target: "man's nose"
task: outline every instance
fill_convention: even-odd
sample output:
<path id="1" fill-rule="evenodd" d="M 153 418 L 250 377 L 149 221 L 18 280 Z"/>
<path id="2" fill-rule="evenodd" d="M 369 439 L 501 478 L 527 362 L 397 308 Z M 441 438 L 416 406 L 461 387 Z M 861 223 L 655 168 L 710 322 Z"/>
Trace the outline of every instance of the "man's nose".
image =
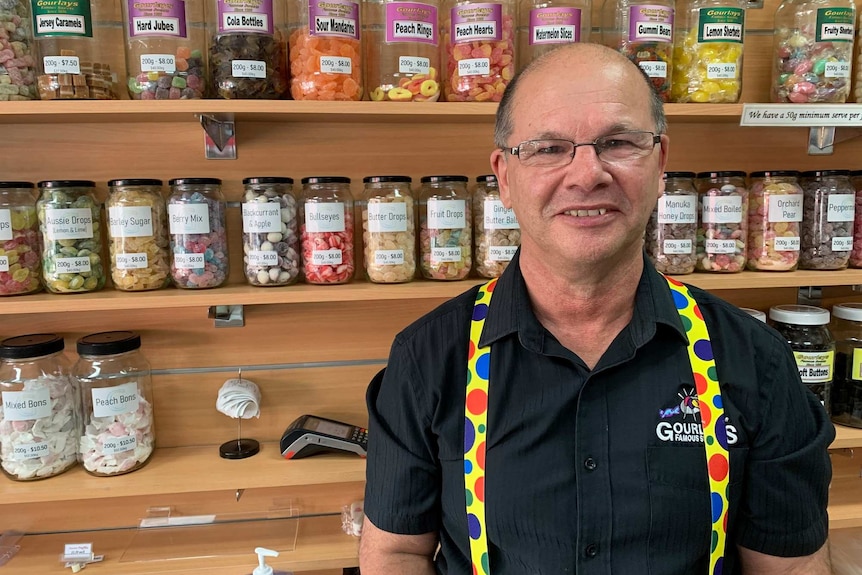
<path id="1" fill-rule="evenodd" d="M 575 152 L 572 161 L 568 167 L 568 177 L 571 183 L 587 190 L 591 190 L 601 183 L 604 183 L 609 177 L 606 166 L 601 160 L 594 145 L 582 145 L 575 148 Z"/>

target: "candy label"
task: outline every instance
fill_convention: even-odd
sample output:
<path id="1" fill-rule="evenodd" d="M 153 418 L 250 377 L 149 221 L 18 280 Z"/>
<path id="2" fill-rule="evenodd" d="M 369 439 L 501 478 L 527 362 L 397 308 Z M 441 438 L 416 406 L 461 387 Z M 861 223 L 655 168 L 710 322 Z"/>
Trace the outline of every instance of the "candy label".
<path id="1" fill-rule="evenodd" d="M 506 262 L 511 261 L 519 246 L 492 246 L 489 247 L 489 260 L 497 262 Z"/>
<path id="2" fill-rule="evenodd" d="M 45 225 L 47 238 L 52 241 L 74 239 L 88 239 L 93 238 L 93 211 L 88 208 L 75 208 L 63 209 L 45 208 Z"/>
<path id="3" fill-rule="evenodd" d="M 743 43 L 744 10 L 740 8 L 722 7 L 720 8 L 700 8 L 698 14 L 700 26 L 698 33 L 698 43 L 715 42 Z"/>
<path id="4" fill-rule="evenodd" d="M 368 226 L 369 232 L 375 233 L 394 232 L 406 232 L 408 223 L 407 208 L 405 202 L 375 202 L 368 204 Z"/>
<path id="5" fill-rule="evenodd" d="M 640 61 L 638 64 L 648 77 L 653 78 L 667 78 L 667 63 L 663 61 Z"/>
<path id="6" fill-rule="evenodd" d="M 501 201 L 496 199 L 484 199 L 484 220 L 483 224 L 485 230 L 508 229 L 520 229 L 518 220 L 514 212 L 511 208 L 505 208 Z"/>
<path id="7" fill-rule="evenodd" d="M 458 73 L 459 77 L 472 76 L 486 76 L 490 75 L 490 59 L 486 58 L 477 58 L 473 59 L 464 59 L 458 61 Z"/>
<path id="8" fill-rule="evenodd" d="M 735 240 L 705 239 L 705 251 L 709 254 L 735 254 L 737 246 Z"/>
<path id="9" fill-rule="evenodd" d="M 9 270 L 8 256 L 3 255 L 5 256 L 0 256 L 0 272 L 8 272 Z"/>
<path id="10" fill-rule="evenodd" d="M 273 0 L 216 0 L 218 16 L 218 30 L 219 34 L 238 32 L 273 35 Z"/>
<path id="11" fill-rule="evenodd" d="M 853 246 L 853 238 L 849 236 L 839 237 L 841 236 L 837 236 L 832 239 L 832 252 L 847 251 L 851 251 Z"/>
<path id="12" fill-rule="evenodd" d="M 143 206 L 145 207 L 109 207 L 108 212 L 110 231 L 112 238 L 131 237 L 149 237 L 153 235 L 152 211 L 151 207 Z"/>
<path id="13" fill-rule="evenodd" d="M 430 74 L 430 59 L 428 58 L 405 56 L 399 56 L 399 73 L 406 74 Z"/>
<path id="14" fill-rule="evenodd" d="M 852 370 L 850 376 L 851 379 L 855 381 L 862 381 L 862 348 L 854 348 L 852 358 Z"/>
<path id="15" fill-rule="evenodd" d="M 305 203 L 305 213 L 306 231 L 314 233 L 325 232 L 345 232 L 345 223 L 344 204 L 341 202 L 326 202 L 322 203 Z"/>
<path id="16" fill-rule="evenodd" d="M 831 194 L 828 196 L 827 213 L 827 222 L 850 222 L 854 221 L 855 211 L 855 194 Z"/>
<path id="17" fill-rule="evenodd" d="M 242 204 L 242 211 L 243 233 L 268 233 L 272 232 L 279 233 L 281 230 L 281 209 L 279 204 L 274 202 L 261 203 L 255 202 L 247 202 Z"/>
<path id="18" fill-rule="evenodd" d="M 57 274 L 58 273 L 84 273 L 92 271 L 90 257 L 73 257 L 69 258 L 56 258 L 54 261 Z"/>
<path id="19" fill-rule="evenodd" d="M 742 200 L 741 196 L 728 196 L 724 197 L 716 196 L 705 196 L 703 199 L 702 212 L 702 223 L 731 223 L 738 224 L 742 222 Z"/>
<path id="20" fill-rule="evenodd" d="M 136 438 L 133 434 L 129 436 L 111 437 L 105 439 L 101 449 L 105 455 L 111 455 L 131 451 L 133 451 L 137 446 Z"/>
<path id="21" fill-rule="evenodd" d="M 689 239 L 683 239 L 679 240 L 664 240 L 662 250 L 664 254 L 675 254 L 693 254 L 693 242 Z"/>
<path id="22" fill-rule="evenodd" d="M 148 257 L 146 253 L 118 253 L 116 256 L 116 263 L 117 269 L 144 269 L 148 267 Z"/>
<path id="23" fill-rule="evenodd" d="M 92 26 L 90 0 L 41 0 L 37 2 L 31 2 L 33 10 L 34 32 L 36 37 L 46 37 L 67 36 L 92 38 Z"/>
<path id="24" fill-rule="evenodd" d="M 12 459 L 18 461 L 22 461 L 49 456 L 50 452 L 49 444 L 46 440 L 45 442 L 35 443 L 29 443 L 13 444 L 12 455 Z"/>
<path id="25" fill-rule="evenodd" d="M 495 3 L 474 3 L 453 7 L 450 12 L 451 18 L 451 36 L 453 43 L 458 44 L 468 42 L 488 40 L 495 41 L 502 41 L 502 5 Z"/>
<path id="26" fill-rule="evenodd" d="M 776 237 L 774 240 L 774 249 L 777 251 L 800 251 L 800 237 L 781 237 Z"/>
<path id="27" fill-rule="evenodd" d="M 707 79 L 735 79 L 737 76 L 737 65 L 734 63 L 715 63 L 707 65 Z"/>
<path id="28" fill-rule="evenodd" d="M 432 247 L 430 257 L 431 263 L 456 263 L 461 261 L 461 247 Z"/>
<path id="29" fill-rule="evenodd" d="M 310 0 L 309 5 L 309 31 L 311 35 L 330 37 L 339 37 L 360 40 L 359 18 L 359 4 L 348 0 Z"/>
<path id="30" fill-rule="evenodd" d="M 202 253 L 188 253 L 184 254 L 176 253 L 174 256 L 174 266 L 178 269 L 203 269 L 205 266 L 205 255 Z"/>
<path id="31" fill-rule="evenodd" d="M 80 74 L 80 65 L 79 58 L 75 56 L 47 56 L 43 58 L 43 65 L 46 74 Z"/>
<path id="32" fill-rule="evenodd" d="M 384 265 L 404 265 L 404 250 L 376 250 L 374 253 L 374 259 L 375 265 L 381 266 Z"/>
<path id="33" fill-rule="evenodd" d="M 466 208 L 465 200 L 445 200 L 429 199 L 427 203 L 427 229 L 461 229 L 467 227 L 465 212 Z"/>
<path id="34" fill-rule="evenodd" d="M 851 67 L 849 62 L 843 62 L 837 61 L 835 62 L 827 62 L 825 67 L 824 76 L 828 78 L 850 78 L 850 71 Z"/>
<path id="35" fill-rule="evenodd" d="M 803 352 L 793 351 L 800 376 L 804 383 L 817 383 L 828 382 L 832 380 L 832 373 L 834 361 L 834 351 L 820 352 Z"/>
<path id="36" fill-rule="evenodd" d="M 129 28 L 129 37 L 158 36 L 180 38 L 187 38 L 185 14 L 185 0 L 158 0 L 154 1 L 138 0 L 128 0 Z"/>
<path id="37" fill-rule="evenodd" d="M 803 194 L 782 194 L 780 195 L 770 195 L 768 205 L 768 222 L 801 222 L 803 214 L 802 203 L 803 205 Z"/>
<path id="38" fill-rule="evenodd" d="M 696 196 L 676 196 L 672 195 L 659 198 L 657 207 L 659 224 L 692 224 L 696 223 Z"/>
<path id="39" fill-rule="evenodd" d="M 437 27 L 438 15 L 436 6 L 419 3 L 407 2 L 390 2 L 385 4 L 386 32 L 386 43 L 407 42 L 416 42 L 438 46 Z"/>
<path id="40" fill-rule="evenodd" d="M 11 240 L 13 236 L 11 218 L 11 210 L 7 209 L 0 209 L 0 241 L 4 241 Z"/>
<path id="41" fill-rule="evenodd" d="M 247 253 L 248 261 L 249 266 L 278 266 L 278 255 L 276 251 L 261 251 L 255 250 Z"/>
<path id="42" fill-rule="evenodd" d="M 337 249 L 321 250 L 312 250 L 312 264 L 317 266 L 328 265 L 341 265 L 343 261 L 342 249 Z"/>
<path id="43" fill-rule="evenodd" d="M 234 78 L 249 78 L 266 79 L 266 62 L 254 60 L 231 60 L 231 73 Z"/>
<path id="44" fill-rule="evenodd" d="M 93 417 L 111 417 L 127 413 L 132 413 L 137 410 L 139 403 L 138 391 L 136 382 L 131 382 L 111 387 L 101 388 L 92 388 L 91 393 L 92 397 Z"/>
<path id="45" fill-rule="evenodd" d="M 352 61 L 349 57 L 320 56 L 320 68 L 322 73 L 339 74 L 352 74 Z"/>
<path id="46" fill-rule="evenodd" d="M 633 42 L 672 42 L 672 37 L 674 14 L 674 9 L 666 6 L 644 4 L 629 6 L 629 32 L 628 41 Z"/>
<path id="47" fill-rule="evenodd" d="M 555 44 L 580 42 L 581 9 L 572 7 L 533 8 L 530 12 L 530 32 L 529 45 L 544 44 Z"/>
<path id="48" fill-rule="evenodd" d="M 168 207 L 170 233 L 175 235 L 194 234 L 205 234 L 210 232 L 208 205 L 204 203 L 196 204 L 169 204 Z"/>
<path id="49" fill-rule="evenodd" d="M 23 421 L 34 420 L 49 417 L 51 416 L 52 404 L 48 387 L 44 387 L 31 391 L 6 391 L 2 392 L 3 409 L 3 419 L 7 421 Z"/>
<path id="50" fill-rule="evenodd" d="M 854 8 L 817 8 L 815 42 L 853 42 L 855 29 L 854 26 Z"/>
<path id="51" fill-rule="evenodd" d="M 171 74 L 175 73 L 176 69 L 176 61 L 174 56 L 170 54 L 145 54 L 140 56 L 140 63 L 142 72 L 163 72 Z"/>

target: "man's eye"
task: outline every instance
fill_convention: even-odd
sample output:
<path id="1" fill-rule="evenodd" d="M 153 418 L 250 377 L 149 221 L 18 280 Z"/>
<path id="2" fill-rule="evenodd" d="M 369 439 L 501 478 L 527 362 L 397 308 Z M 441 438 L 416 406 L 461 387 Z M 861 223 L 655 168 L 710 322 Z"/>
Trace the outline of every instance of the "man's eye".
<path id="1" fill-rule="evenodd" d="M 561 145 L 553 144 L 548 144 L 537 147 L 534 153 L 538 155 L 558 155 L 566 153 L 565 147 Z"/>
<path id="2" fill-rule="evenodd" d="M 601 144 L 601 148 L 605 150 L 616 149 L 624 149 L 628 147 L 634 147 L 635 145 L 632 141 L 622 138 L 608 138 L 610 139 L 603 140 Z"/>

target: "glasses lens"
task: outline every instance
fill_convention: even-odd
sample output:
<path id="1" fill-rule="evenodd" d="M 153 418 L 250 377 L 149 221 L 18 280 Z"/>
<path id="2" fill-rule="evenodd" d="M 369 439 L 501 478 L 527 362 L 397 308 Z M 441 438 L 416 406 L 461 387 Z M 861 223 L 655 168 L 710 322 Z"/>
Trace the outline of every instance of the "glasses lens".
<path id="1" fill-rule="evenodd" d="M 574 146 L 572 142 L 565 140 L 535 140 L 522 143 L 519 147 L 519 158 L 522 164 L 528 166 L 536 166 L 547 167 L 564 165 L 570 162 Z"/>
<path id="2" fill-rule="evenodd" d="M 622 161 L 639 158 L 648 154 L 654 146 L 652 133 L 648 132 L 624 132 L 601 137 L 596 142 L 597 151 L 602 159 L 606 161 Z"/>

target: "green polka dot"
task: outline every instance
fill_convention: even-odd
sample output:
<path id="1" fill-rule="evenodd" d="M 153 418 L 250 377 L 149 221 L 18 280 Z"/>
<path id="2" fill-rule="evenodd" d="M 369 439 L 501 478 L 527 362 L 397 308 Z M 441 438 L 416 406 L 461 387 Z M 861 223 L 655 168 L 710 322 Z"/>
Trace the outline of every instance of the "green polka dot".
<path id="1" fill-rule="evenodd" d="M 481 290 L 480 289 L 477 293 L 476 297 L 476 301 L 481 301 L 485 295 L 485 293 Z"/>
<path id="2" fill-rule="evenodd" d="M 707 369 L 707 375 L 711 380 L 716 381 L 718 380 L 717 375 L 717 371 L 715 365 L 711 366 Z"/>
<path id="3" fill-rule="evenodd" d="M 487 552 L 483 554 L 481 560 L 482 567 L 484 571 L 486 574 L 490 573 L 489 564 L 489 560 Z"/>
<path id="4" fill-rule="evenodd" d="M 689 332 L 692 328 L 692 323 L 690 319 L 688 317 L 680 315 L 680 318 L 684 327 L 686 332 Z"/>
<path id="5" fill-rule="evenodd" d="M 485 433 L 486 431 L 486 427 L 484 424 L 480 424 L 478 427 L 478 432 L 481 433 Z"/>
<path id="6" fill-rule="evenodd" d="M 712 532 L 711 543 L 711 551 L 713 551 L 717 548 L 718 542 L 718 534 L 717 532 L 713 530 Z"/>
<path id="7" fill-rule="evenodd" d="M 712 445 L 714 442 L 714 438 L 710 435 L 706 437 L 706 442 L 708 445 Z"/>
<path id="8" fill-rule="evenodd" d="M 467 379 L 467 384 L 469 385 L 472 379 L 472 370 L 469 370 L 468 368 Z"/>
<path id="9" fill-rule="evenodd" d="M 472 493 L 468 490 L 466 490 L 466 502 L 467 506 L 469 506 L 473 504 L 473 497 Z"/>

